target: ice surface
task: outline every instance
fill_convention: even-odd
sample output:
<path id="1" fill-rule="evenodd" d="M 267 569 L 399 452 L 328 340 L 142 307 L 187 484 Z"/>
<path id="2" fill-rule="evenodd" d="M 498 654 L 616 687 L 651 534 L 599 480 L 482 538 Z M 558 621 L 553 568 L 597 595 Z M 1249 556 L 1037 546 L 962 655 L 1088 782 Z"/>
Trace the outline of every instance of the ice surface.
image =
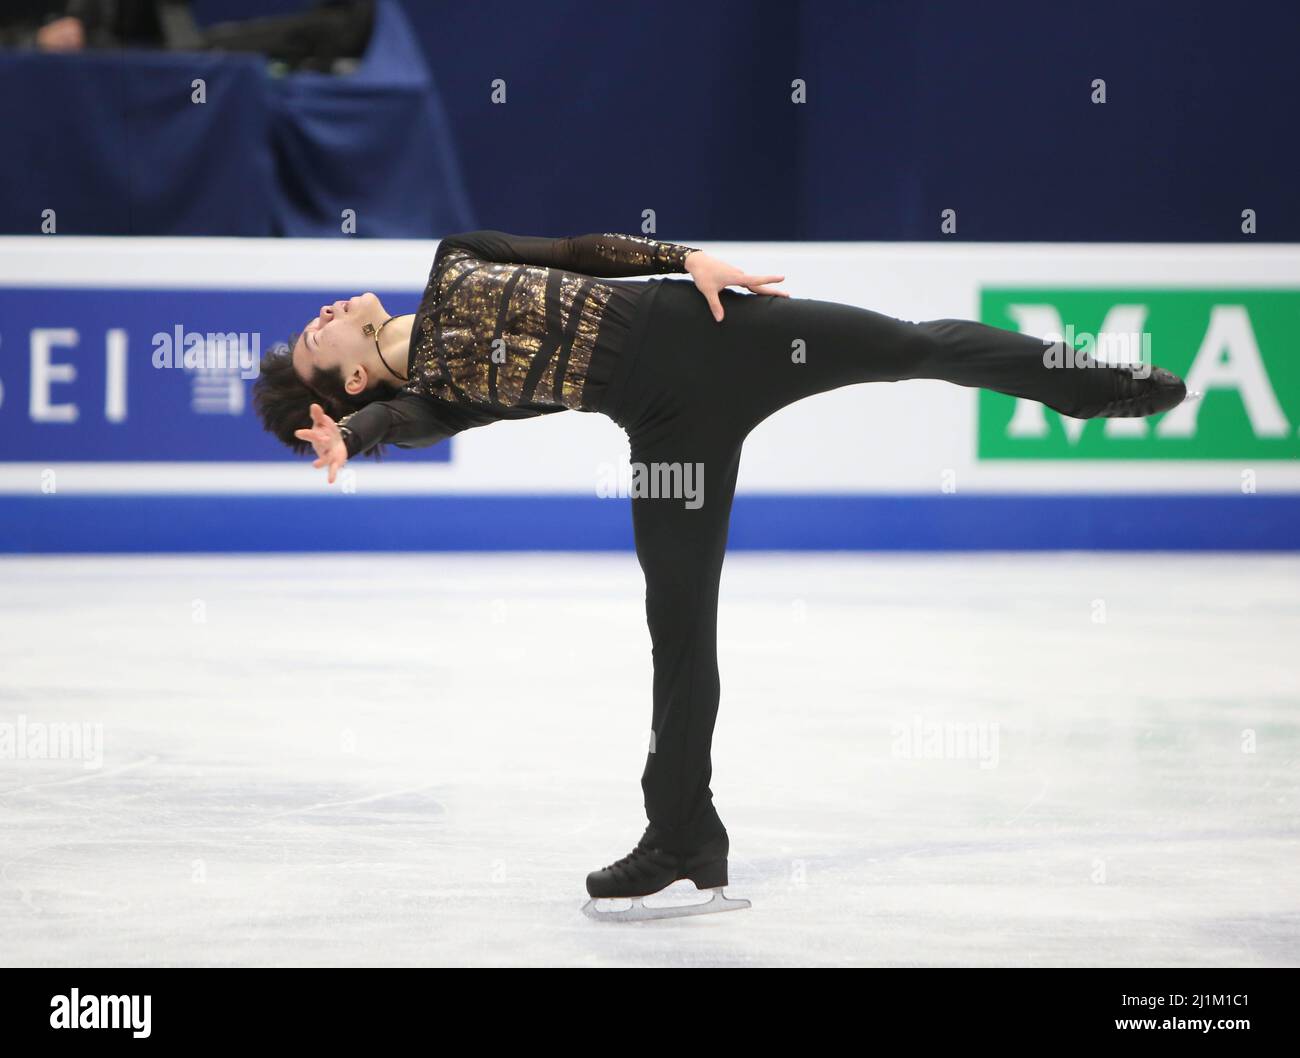
<path id="1" fill-rule="evenodd" d="M 639 570 L 632 555 L 427 555 L 0 559 L 0 725 L 102 724 L 103 765 L 64 759 L 0 759 L 0 964 L 13 965 L 275 964 L 856 965 L 1294 965 L 1300 961 L 1300 557 L 1228 555 L 728 556 L 720 624 L 723 700 L 715 746 L 714 797 L 732 838 L 730 894 L 754 901 L 741 913 L 629 925 L 591 922 L 581 915 L 584 874 L 625 854 L 644 828 L 639 783 L 648 738 L 650 669 Z M 976 759 L 934 734 L 974 730 Z"/>

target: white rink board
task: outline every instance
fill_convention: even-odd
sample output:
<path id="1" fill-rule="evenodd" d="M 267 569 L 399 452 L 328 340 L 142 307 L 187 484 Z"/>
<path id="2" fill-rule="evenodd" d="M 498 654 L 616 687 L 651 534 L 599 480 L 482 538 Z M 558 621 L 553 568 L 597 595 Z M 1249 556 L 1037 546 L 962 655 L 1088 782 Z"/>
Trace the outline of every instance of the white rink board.
<path id="1" fill-rule="evenodd" d="M 934 381 L 856 387 L 816 397 L 779 413 L 750 435 L 738 488 L 742 492 L 935 494 L 946 471 L 954 473 L 962 492 L 1126 493 L 1239 492 L 1242 466 L 1236 461 L 983 462 L 975 460 L 976 392 Z M 906 319 L 977 318 L 981 285 L 1300 287 L 1300 246 L 809 243 L 709 243 L 709 251 L 753 272 L 785 273 L 791 295 L 855 304 Z M 121 288 L 317 289 L 330 298 L 370 289 L 422 291 L 437 244 L 432 241 L 366 241 L 80 238 L 0 238 L 0 285 Z M 357 489 L 368 494 L 453 493 L 592 494 L 608 465 L 627 461 L 627 444 L 620 428 L 601 416 L 574 413 L 471 430 L 457 436 L 451 464 L 376 466 L 357 460 Z M 64 494 L 159 492 L 314 494 L 327 490 L 323 477 L 286 458 L 285 464 L 54 464 Z M 1260 492 L 1300 492 L 1300 467 L 1294 460 L 1255 464 Z M 30 494 L 39 488 L 40 465 L 0 463 L 0 493 Z M 286 331 L 302 321 L 286 320 Z"/>

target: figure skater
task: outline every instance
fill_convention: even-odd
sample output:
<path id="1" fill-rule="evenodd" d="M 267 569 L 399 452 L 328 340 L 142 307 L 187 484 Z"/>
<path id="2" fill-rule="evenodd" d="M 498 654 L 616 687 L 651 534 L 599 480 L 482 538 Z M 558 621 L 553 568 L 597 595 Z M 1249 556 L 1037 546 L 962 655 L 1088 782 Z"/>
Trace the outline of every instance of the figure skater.
<path id="1" fill-rule="evenodd" d="M 719 585 L 742 446 L 749 432 L 774 412 L 808 396 L 859 383 L 936 379 L 1030 399 L 1075 418 L 1148 416 L 1172 409 L 1187 396 L 1183 380 L 1150 364 L 1104 365 L 1030 336 L 955 318 L 915 323 L 835 302 L 788 297 L 781 275 L 752 275 L 697 248 L 644 237 L 609 233 L 552 239 L 478 230 L 441 240 L 417 313 L 392 317 L 372 292 L 324 306 L 302 332 L 264 356 L 253 399 L 267 429 L 298 453 L 312 451 L 331 484 L 349 458 L 377 454 L 385 443 L 407 448 L 429 446 L 468 428 L 570 410 L 603 413 L 627 431 L 633 467 L 653 476 L 656 487 L 633 489 L 631 504 L 636 553 L 645 578 L 645 604 L 653 657 L 653 705 L 650 744 L 641 781 L 648 824 L 631 854 L 587 876 L 588 913 L 596 917 L 650 918 L 749 906 L 725 896 L 729 837 L 712 801 L 710 750 L 720 691 L 715 639 Z M 712 893 L 710 901 L 681 908 L 648 908 L 642 899 L 683 878 Z M 602 911 L 596 898 L 633 898 L 626 911 Z M 615 277 L 689 274 L 630 283 Z"/>

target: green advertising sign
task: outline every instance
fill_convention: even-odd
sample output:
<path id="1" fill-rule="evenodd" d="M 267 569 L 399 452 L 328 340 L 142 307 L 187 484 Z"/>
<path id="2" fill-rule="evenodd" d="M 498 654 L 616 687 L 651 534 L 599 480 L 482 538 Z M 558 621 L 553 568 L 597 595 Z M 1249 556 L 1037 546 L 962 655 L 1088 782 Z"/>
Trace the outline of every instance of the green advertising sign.
<path id="1" fill-rule="evenodd" d="M 1094 348 L 1099 359 L 1122 359 L 1106 352 L 1131 350 L 1131 358 L 1172 370 L 1205 396 L 1151 419 L 1071 419 L 1037 403 L 987 391 L 978 393 L 978 459 L 1103 459 L 1268 460 L 1300 458 L 1300 290 L 1252 289 L 1226 290 L 1209 289 L 989 288 L 981 292 L 981 321 L 987 324 L 1042 337 L 1065 337 L 1079 350 Z"/>

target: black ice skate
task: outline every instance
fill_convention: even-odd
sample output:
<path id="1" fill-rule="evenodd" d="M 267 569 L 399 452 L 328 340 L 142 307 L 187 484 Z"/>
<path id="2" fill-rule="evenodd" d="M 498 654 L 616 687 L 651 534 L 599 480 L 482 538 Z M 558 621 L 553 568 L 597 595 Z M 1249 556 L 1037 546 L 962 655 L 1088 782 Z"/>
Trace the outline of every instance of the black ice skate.
<path id="1" fill-rule="evenodd" d="M 638 844 L 629 855 L 610 865 L 587 876 L 587 891 L 592 898 L 582 908 L 584 914 L 596 920 L 629 921 L 671 918 L 743 909 L 751 906 L 749 900 L 726 898 L 728 840 L 725 836 L 704 846 L 698 852 L 685 856 Z M 677 880 L 690 880 L 699 891 L 710 890 L 710 900 L 689 904 L 644 904 L 644 898 L 658 894 Z M 630 907 L 609 909 L 597 906 L 597 900 L 630 900 Z"/>
<path id="2" fill-rule="evenodd" d="M 1166 369 L 1152 366 L 1149 373 L 1139 374 L 1133 365 L 1115 365 L 1113 369 L 1116 373 L 1116 396 L 1095 413 L 1095 417 L 1118 418 L 1146 417 L 1172 409 L 1184 401 L 1189 395 L 1184 381 Z M 1199 397 L 1199 393 L 1192 393 L 1192 398 Z"/>

